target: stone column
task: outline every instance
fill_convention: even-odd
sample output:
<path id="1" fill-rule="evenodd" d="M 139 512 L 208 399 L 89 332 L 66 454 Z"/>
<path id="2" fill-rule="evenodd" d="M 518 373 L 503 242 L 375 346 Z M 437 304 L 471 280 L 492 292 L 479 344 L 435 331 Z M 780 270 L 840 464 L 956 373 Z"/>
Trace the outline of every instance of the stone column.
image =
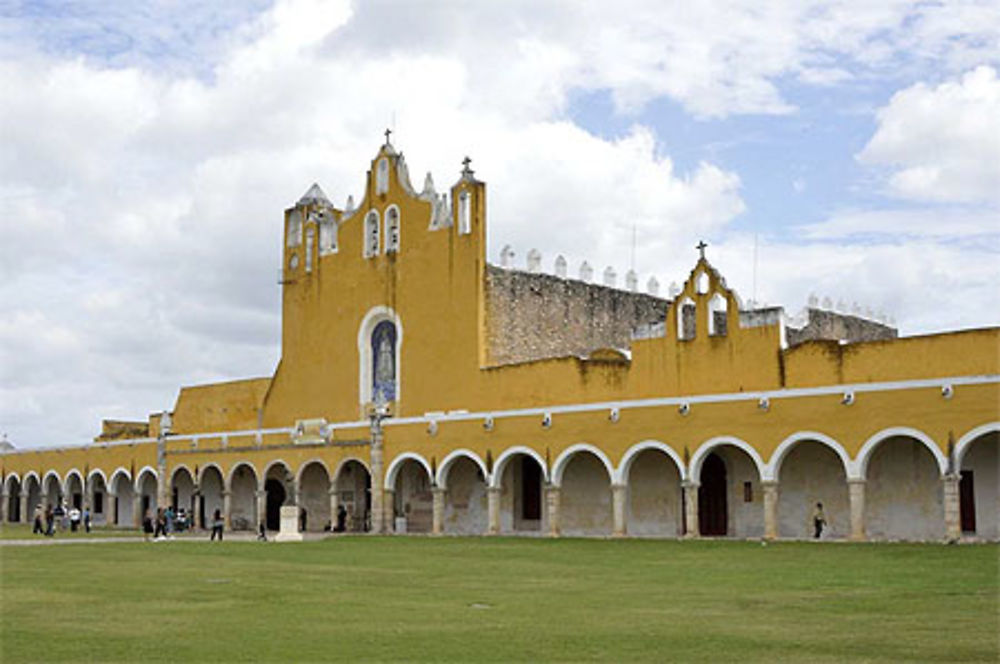
<path id="1" fill-rule="evenodd" d="M 763 488 L 764 532 L 764 539 L 771 540 L 777 539 L 779 535 L 778 518 L 779 489 L 777 481 L 763 481 L 761 484 Z"/>
<path id="2" fill-rule="evenodd" d="M 445 507 L 446 489 L 439 487 L 432 488 L 433 502 L 433 510 L 432 533 L 436 535 L 442 534 L 443 530 L 443 526 Z"/>
<path id="3" fill-rule="evenodd" d="M 336 528 L 337 522 L 337 515 L 339 507 L 339 496 L 334 482 L 332 482 L 328 491 L 328 496 L 330 512 L 331 532 Z"/>
<path id="4" fill-rule="evenodd" d="M 117 526 L 117 521 L 115 515 L 117 504 L 117 494 L 110 492 L 106 492 L 105 515 L 105 526 Z"/>
<path id="5" fill-rule="evenodd" d="M 266 524 L 267 494 L 266 490 L 259 490 L 255 492 L 256 500 L 256 527 L 259 528 L 262 523 Z"/>
<path id="6" fill-rule="evenodd" d="M 559 486 L 549 485 L 546 489 L 545 493 L 548 516 L 549 536 L 554 537 L 560 536 L 560 506 L 561 490 Z"/>
<path id="7" fill-rule="evenodd" d="M 232 509 L 231 490 L 223 490 L 223 512 L 224 526 L 227 531 L 231 531 L 232 527 L 231 514 Z"/>
<path id="8" fill-rule="evenodd" d="M 142 496 L 141 492 L 136 492 L 133 497 L 133 505 L 132 509 L 133 513 L 133 526 L 136 528 L 140 528 L 142 524 L 142 520 L 143 516 L 142 511 Z"/>
<path id="9" fill-rule="evenodd" d="M 500 513 L 501 493 L 502 489 L 499 487 L 489 487 L 487 491 L 488 503 L 488 516 L 487 535 L 496 535 L 500 533 Z"/>
<path id="10" fill-rule="evenodd" d="M 371 496 L 372 500 L 371 511 L 371 529 L 373 533 L 380 534 L 386 532 L 386 520 L 383 488 L 384 482 L 383 476 L 384 472 L 383 461 L 383 436 L 380 422 L 373 419 L 371 430 L 370 462 L 371 478 Z"/>
<path id="11" fill-rule="evenodd" d="M 34 514 L 28 514 L 29 502 L 28 504 L 29 499 L 28 492 L 22 486 L 22 493 L 20 499 L 20 522 L 25 523 L 32 523 Z"/>
<path id="12" fill-rule="evenodd" d="M 5 489 L 0 495 L 0 522 L 4 522 L 7 521 L 8 513 L 7 515 L 8 510 L 9 496 Z"/>
<path id="13" fill-rule="evenodd" d="M 621 537 L 625 536 L 627 531 L 626 512 L 628 496 L 627 491 L 627 486 L 623 484 L 611 484 L 613 522 L 613 529 L 612 534 L 616 537 Z"/>
<path id="14" fill-rule="evenodd" d="M 395 493 L 394 489 L 385 489 L 381 492 L 383 497 L 383 504 L 382 508 L 383 514 L 383 523 L 381 532 L 388 533 L 393 533 L 395 530 L 395 507 L 394 497 Z"/>
<path id="15" fill-rule="evenodd" d="M 848 481 L 850 508 L 850 520 L 851 524 L 850 537 L 851 541 L 863 541 L 866 539 L 865 524 L 865 494 L 866 480 L 862 479 L 849 479 Z"/>
<path id="16" fill-rule="evenodd" d="M 700 536 L 699 517 L 699 508 L 698 497 L 699 483 L 691 481 L 687 481 L 682 484 L 684 493 L 685 503 L 685 517 L 686 529 L 684 535 L 687 538 L 696 538 Z"/>
<path id="17" fill-rule="evenodd" d="M 942 476 L 943 500 L 945 527 L 945 538 L 949 541 L 958 541 L 961 537 L 960 497 L 959 488 L 960 475 L 953 473 L 949 473 Z"/>

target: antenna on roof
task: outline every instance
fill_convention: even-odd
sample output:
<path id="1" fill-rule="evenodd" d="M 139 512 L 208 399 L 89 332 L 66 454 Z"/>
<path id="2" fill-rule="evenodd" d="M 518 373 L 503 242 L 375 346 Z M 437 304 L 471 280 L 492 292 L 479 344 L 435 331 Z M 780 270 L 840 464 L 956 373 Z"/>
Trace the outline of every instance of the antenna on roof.
<path id="1" fill-rule="evenodd" d="M 636 238 L 636 225 L 633 221 L 632 228 L 632 239 L 631 248 L 630 265 L 630 269 L 634 271 L 635 269 Z"/>
<path id="2" fill-rule="evenodd" d="M 752 296 L 753 302 L 756 303 L 757 299 L 757 281 L 758 259 L 758 234 L 755 232 L 754 239 L 753 262 Z"/>

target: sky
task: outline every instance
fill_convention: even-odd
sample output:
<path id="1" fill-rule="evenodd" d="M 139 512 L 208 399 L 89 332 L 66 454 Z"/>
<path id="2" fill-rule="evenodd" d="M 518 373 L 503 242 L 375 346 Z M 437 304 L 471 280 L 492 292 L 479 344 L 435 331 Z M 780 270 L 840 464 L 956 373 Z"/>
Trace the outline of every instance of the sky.
<path id="1" fill-rule="evenodd" d="M 903 336 L 1000 325 L 1000 10 L 995 2 L 805 1 L 438 2 L 278 0 L 274 1 L 0 2 L 0 430 L 19 448 L 85 443 L 99 433 L 101 419 L 139 419 L 173 407 L 180 386 L 272 374 L 279 358 L 281 215 L 315 181 L 339 207 L 350 194 L 360 201 L 365 171 L 390 127 L 418 188 L 429 170 L 441 191 L 457 180 L 465 155 L 488 188 L 488 258 L 498 264 L 501 247 L 510 244 L 521 267 L 530 248 L 541 250 L 545 271 L 563 254 L 574 276 L 585 259 L 599 276 L 607 266 L 667 285 L 683 282 L 697 258 L 696 243 L 708 242 L 707 256 L 742 298 L 799 312 L 811 295 L 892 317 Z"/>

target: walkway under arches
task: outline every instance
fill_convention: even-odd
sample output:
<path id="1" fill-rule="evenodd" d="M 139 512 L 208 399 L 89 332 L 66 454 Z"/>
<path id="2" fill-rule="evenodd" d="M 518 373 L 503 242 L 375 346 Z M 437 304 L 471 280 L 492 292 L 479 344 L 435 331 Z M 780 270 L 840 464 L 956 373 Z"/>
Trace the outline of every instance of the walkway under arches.
<path id="1" fill-rule="evenodd" d="M 964 536 L 993 540 L 1000 538 L 1000 461 L 1000 424 L 990 430 L 984 430 L 969 438 L 967 444 L 963 445 L 960 457 L 956 460 L 959 471 L 960 530 Z"/>
<path id="2" fill-rule="evenodd" d="M 919 440 L 905 435 L 892 435 L 877 442 L 863 467 L 866 472 L 865 522 L 868 536 L 875 539 L 900 540 L 939 540 L 945 536 L 943 492 L 939 462 L 925 444 Z"/>
<path id="3" fill-rule="evenodd" d="M 651 537 L 676 537 L 682 535 L 683 501 L 680 471 L 674 459 L 665 452 L 657 448 L 649 447 L 637 452 L 627 465 L 623 463 L 621 480 L 627 487 L 626 531 L 629 535 Z"/>
<path id="4" fill-rule="evenodd" d="M 337 502 L 336 512 L 343 510 L 342 515 L 334 513 L 334 527 L 339 531 L 342 522 L 343 532 L 365 532 L 371 529 L 371 475 L 366 465 L 358 459 L 351 458 L 343 462 L 337 470 L 334 481 L 336 490 L 335 495 Z"/>
<path id="5" fill-rule="evenodd" d="M 318 460 L 313 460 L 303 465 L 300 469 L 297 481 L 298 489 L 298 503 L 300 511 L 304 510 L 305 516 L 305 530 L 311 532 L 321 532 L 327 529 L 332 529 L 331 496 L 331 483 L 328 471 L 325 464 Z"/>
<path id="6" fill-rule="evenodd" d="M 823 534 L 824 538 L 847 538 L 850 534 L 850 503 L 846 470 L 840 456 L 824 442 L 804 438 L 796 441 L 787 452 L 776 470 L 779 489 L 777 510 L 778 536 L 784 538 L 810 538 L 814 536 L 813 514 L 817 503 L 822 503 L 824 515 L 827 521 Z"/>

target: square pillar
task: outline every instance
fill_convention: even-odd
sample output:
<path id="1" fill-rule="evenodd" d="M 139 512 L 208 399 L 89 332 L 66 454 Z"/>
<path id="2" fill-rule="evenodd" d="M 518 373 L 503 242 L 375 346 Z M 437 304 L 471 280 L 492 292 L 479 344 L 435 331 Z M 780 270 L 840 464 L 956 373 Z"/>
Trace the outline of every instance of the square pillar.
<path id="1" fill-rule="evenodd" d="M 488 517 L 487 534 L 492 535 L 496 535 L 500 533 L 500 517 L 501 487 L 490 487 L 487 489 L 488 505 Z"/>
<path id="2" fill-rule="evenodd" d="M 0 522 L 4 522 L 7 521 L 7 513 L 8 509 L 9 497 L 5 490 L 3 493 L 0 493 Z"/>
<path id="3" fill-rule="evenodd" d="M 337 515 L 339 507 L 339 496 L 334 482 L 331 485 L 328 491 L 328 496 L 330 512 L 331 532 L 333 532 L 337 524 Z M 345 531 L 346 529 L 346 522 L 345 524 Z"/>
<path id="4" fill-rule="evenodd" d="M 34 515 L 32 514 L 28 514 L 29 503 L 28 502 L 29 499 L 27 490 L 23 490 L 20 499 L 20 522 L 25 523 L 32 523 Z"/>
<path id="5" fill-rule="evenodd" d="M 259 529 L 261 524 L 265 524 L 265 530 L 266 528 L 267 494 L 266 489 L 255 492 L 256 502 L 256 510 L 257 528 Z"/>
<path id="6" fill-rule="evenodd" d="M 394 499 L 395 493 L 394 489 L 386 489 L 382 492 L 383 496 L 383 503 L 382 507 L 383 513 L 383 523 L 381 532 L 390 534 L 395 531 L 395 504 Z"/>
<path id="7" fill-rule="evenodd" d="M 764 532 L 764 538 L 768 540 L 773 540 L 778 538 L 778 514 L 779 492 L 778 482 L 772 481 L 763 481 L 761 484 L 763 488 Z"/>
<path id="8" fill-rule="evenodd" d="M 232 506 L 231 495 L 231 491 L 227 490 L 223 490 L 223 512 L 224 526 L 226 531 L 231 531 L 232 527 L 231 516 Z"/>
<path id="9" fill-rule="evenodd" d="M 687 481 L 682 484 L 685 501 L 685 531 L 684 536 L 687 538 L 696 538 L 700 536 L 699 519 L 698 491 L 700 484 L 696 482 Z"/>
<path id="10" fill-rule="evenodd" d="M 942 476 L 943 503 L 945 524 L 945 537 L 947 541 L 958 541 L 961 537 L 960 501 L 959 484 L 960 476 L 956 473 L 949 473 Z"/>
<path id="11" fill-rule="evenodd" d="M 433 504 L 433 509 L 432 534 L 439 535 L 443 533 L 443 525 L 445 506 L 445 501 L 446 493 L 445 489 L 438 487 L 432 488 Z"/>
<path id="12" fill-rule="evenodd" d="M 545 490 L 547 512 L 548 516 L 549 534 L 552 538 L 560 536 L 560 510 L 561 490 L 560 486 L 550 485 Z"/>
<path id="13" fill-rule="evenodd" d="M 133 497 L 133 526 L 136 528 L 141 528 L 143 516 L 142 511 L 142 496 L 141 492 L 136 492 Z"/>
<path id="14" fill-rule="evenodd" d="M 850 520 L 851 524 L 850 539 L 853 541 L 866 541 L 865 512 L 865 496 L 866 480 L 862 479 L 848 479 L 850 510 Z"/>
<path id="15" fill-rule="evenodd" d="M 622 537 L 626 535 L 627 528 L 626 517 L 626 511 L 628 495 L 627 492 L 627 486 L 623 484 L 611 484 L 613 522 L 613 526 L 612 535 L 616 537 Z"/>

